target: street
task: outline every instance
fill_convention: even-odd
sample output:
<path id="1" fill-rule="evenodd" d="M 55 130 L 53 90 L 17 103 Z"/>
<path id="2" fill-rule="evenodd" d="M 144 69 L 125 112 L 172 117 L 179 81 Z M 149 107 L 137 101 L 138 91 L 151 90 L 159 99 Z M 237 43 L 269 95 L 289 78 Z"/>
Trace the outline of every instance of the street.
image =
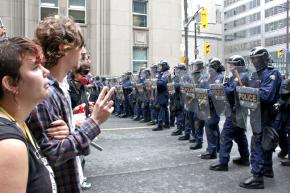
<path id="1" fill-rule="evenodd" d="M 206 143 L 204 143 L 203 149 L 194 151 L 190 150 L 188 141 L 178 141 L 176 136 L 170 136 L 173 128 L 157 132 L 153 132 L 150 127 L 143 123 L 136 122 L 128 118 L 123 119 L 112 116 L 102 127 L 102 132 L 96 142 L 105 149 L 102 152 L 92 148 L 91 154 L 86 158 L 85 174 L 92 183 L 92 188 L 84 193 L 185 193 L 240 193 L 244 192 L 283 193 L 289 193 L 290 185 L 289 181 L 290 177 L 290 168 L 280 166 L 280 160 L 275 152 L 273 156 L 275 179 L 265 178 L 265 190 L 248 190 L 240 188 L 238 185 L 241 180 L 250 175 L 250 169 L 247 167 L 239 167 L 229 162 L 229 172 L 215 172 L 208 169 L 209 165 L 218 160 L 201 160 L 198 156 L 206 149 Z M 234 144 L 231 156 L 236 158 L 238 155 L 237 146 Z M 223 118 L 219 125 L 223 125 Z"/>

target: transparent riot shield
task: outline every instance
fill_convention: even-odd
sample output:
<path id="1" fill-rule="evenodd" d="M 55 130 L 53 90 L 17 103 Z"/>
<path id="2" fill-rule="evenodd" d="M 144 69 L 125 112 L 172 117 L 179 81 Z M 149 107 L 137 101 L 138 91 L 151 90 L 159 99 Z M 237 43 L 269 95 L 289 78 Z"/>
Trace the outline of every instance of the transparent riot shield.
<path id="1" fill-rule="evenodd" d="M 136 87 L 141 101 L 142 100 L 144 99 L 144 88 L 143 83 L 139 83 L 137 85 L 136 83 Z"/>
<path id="2" fill-rule="evenodd" d="M 208 83 L 209 85 L 208 79 L 209 81 L 208 74 L 205 68 L 199 70 L 193 69 L 193 71 L 191 73 L 193 83 L 195 86 L 195 101 L 193 105 L 195 115 L 198 119 L 203 120 L 208 120 L 210 117 L 210 112 L 209 95 L 208 97 L 209 92 L 209 88 Z"/>
<path id="3" fill-rule="evenodd" d="M 175 83 L 173 82 L 168 82 L 167 85 L 167 87 L 169 95 L 172 95 L 170 96 L 174 95 L 175 91 Z"/>
<path id="4" fill-rule="evenodd" d="M 250 114 L 250 121 L 253 133 L 255 133 L 259 134 L 262 132 L 261 123 L 261 109 L 259 95 L 259 88 L 245 87 L 238 86 L 237 85 L 236 90 L 238 94 L 239 103 L 241 106 L 242 107 L 249 110 Z"/>
<path id="5" fill-rule="evenodd" d="M 195 94 L 196 102 L 194 108 L 195 109 L 194 112 L 195 112 L 198 119 L 203 120 L 207 120 L 211 118 L 210 115 L 209 97 L 208 94 L 209 90 L 208 89 L 200 88 L 195 88 Z"/>
<path id="6" fill-rule="evenodd" d="M 132 89 L 131 95 L 135 95 L 137 93 L 137 89 L 136 84 L 137 84 L 138 76 L 137 74 L 133 74 L 131 79 Z"/>
<path id="7" fill-rule="evenodd" d="M 157 78 L 153 78 L 155 79 L 151 79 L 152 83 L 152 90 L 153 92 L 152 91 L 153 95 L 153 99 L 156 99 L 157 95 Z"/>
<path id="8" fill-rule="evenodd" d="M 122 85 L 118 84 L 120 85 L 116 85 L 115 89 L 116 87 L 116 93 L 118 98 L 122 100 L 124 99 L 124 96 L 123 89 Z"/>
<path id="9" fill-rule="evenodd" d="M 144 82 L 145 94 L 146 98 L 150 99 L 148 100 L 153 100 L 153 96 L 152 81 L 150 77 L 148 80 L 147 78 Z"/>
<path id="10" fill-rule="evenodd" d="M 227 98 L 225 94 L 224 87 L 224 85 L 222 84 L 210 84 L 209 86 L 209 90 L 212 95 L 211 99 L 215 109 L 218 115 L 224 114 L 227 106 L 228 108 Z"/>
<path id="11" fill-rule="evenodd" d="M 180 79 L 180 90 L 182 94 L 184 102 L 184 106 L 185 110 L 193 112 L 194 111 L 195 93 L 195 88 L 192 82 L 192 78 L 190 73 L 185 73 Z"/>
<path id="12" fill-rule="evenodd" d="M 225 104 L 226 109 L 225 112 L 226 116 L 230 116 L 232 117 L 232 121 L 235 126 L 242 128 L 246 128 L 247 126 L 248 113 L 248 109 L 240 105 L 239 93 L 237 91 L 237 87 L 247 87 L 249 84 L 249 75 L 245 67 L 246 66 L 239 66 L 232 64 L 227 64 L 227 70 L 225 74 L 223 82 L 224 84 L 224 88 L 226 92 L 226 106 Z"/>

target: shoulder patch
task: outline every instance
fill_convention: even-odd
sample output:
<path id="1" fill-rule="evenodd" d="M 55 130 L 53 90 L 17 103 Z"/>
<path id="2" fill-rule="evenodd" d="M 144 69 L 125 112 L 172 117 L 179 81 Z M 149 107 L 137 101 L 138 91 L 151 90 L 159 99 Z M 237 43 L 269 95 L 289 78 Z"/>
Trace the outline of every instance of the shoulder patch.
<path id="1" fill-rule="evenodd" d="M 276 80 L 276 76 L 275 75 L 271 75 L 270 77 L 272 80 Z"/>

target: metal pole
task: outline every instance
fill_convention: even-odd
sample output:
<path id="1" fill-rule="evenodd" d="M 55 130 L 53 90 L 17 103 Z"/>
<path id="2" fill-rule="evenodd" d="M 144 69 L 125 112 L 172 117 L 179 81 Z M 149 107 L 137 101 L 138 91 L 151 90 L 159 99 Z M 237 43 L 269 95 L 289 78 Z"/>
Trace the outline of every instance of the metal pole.
<path id="1" fill-rule="evenodd" d="M 198 56 L 197 49 L 197 24 L 195 21 L 195 51 L 194 49 L 195 55 L 195 59 L 197 59 L 197 54 Z"/>
<path id="2" fill-rule="evenodd" d="M 286 71 L 285 75 L 288 80 L 288 78 L 290 69 L 288 68 L 290 68 L 289 59 L 289 0 L 287 0 L 286 7 L 287 15 L 286 19 L 287 17 L 286 22 Z"/>
<path id="3" fill-rule="evenodd" d="M 185 47 L 184 53 L 185 61 L 186 66 L 188 66 L 188 25 L 185 25 L 184 26 L 185 42 L 184 41 Z M 188 14 L 187 10 L 188 8 L 187 0 L 184 0 L 184 11 L 185 23 L 187 24 L 188 22 Z"/>

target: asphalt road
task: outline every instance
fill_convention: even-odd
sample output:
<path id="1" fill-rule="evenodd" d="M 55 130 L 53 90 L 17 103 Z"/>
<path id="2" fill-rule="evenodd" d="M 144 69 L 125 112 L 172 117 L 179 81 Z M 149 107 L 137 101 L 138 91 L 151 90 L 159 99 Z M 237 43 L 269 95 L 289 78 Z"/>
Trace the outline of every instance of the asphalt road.
<path id="1" fill-rule="evenodd" d="M 276 153 L 274 155 L 274 165 L 275 179 L 265 178 L 265 190 L 249 190 L 243 189 L 238 186 L 239 181 L 250 175 L 250 167 L 239 167 L 230 163 L 228 172 L 215 172 L 208 169 L 209 165 L 218 160 L 202 160 L 198 157 L 207 147 L 205 142 L 203 149 L 194 151 L 189 149 L 190 142 L 186 141 L 178 141 L 176 137 L 170 136 L 173 128 L 161 131 L 153 132 L 150 127 L 144 124 L 127 119 L 123 119 L 112 116 L 102 127 L 103 131 L 96 142 L 104 148 L 102 152 L 92 148 L 91 154 L 86 159 L 85 175 L 92 184 L 92 188 L 84 193 L 240 193 L 245 192 L 252 193 L 256 192 L 271 193 L 290 193 L 290 168 L 280 166 L 279 159 Z M 235 143 L 232 152 L 232 157 L 238 157 L 237 145 Z"/>

